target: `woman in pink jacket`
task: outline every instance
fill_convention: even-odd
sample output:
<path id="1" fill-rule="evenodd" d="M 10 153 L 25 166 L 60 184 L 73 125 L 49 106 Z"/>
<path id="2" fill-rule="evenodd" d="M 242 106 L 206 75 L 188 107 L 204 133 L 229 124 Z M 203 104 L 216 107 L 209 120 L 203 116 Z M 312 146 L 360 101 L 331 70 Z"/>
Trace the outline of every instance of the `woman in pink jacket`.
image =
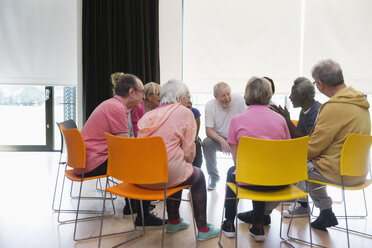
<path id="1" fill-rule="evenodd" d="M 195 156 L 195 147 L 196 125 L 193 113 L 186 106 L 189 96 L 189 91 L 186 85 L 176 80 L 170 80 L 161 87 L 160 94 L 161 101 L 159 107 L 145 114 L 138 123 L 138 137 L 161 136 L 165 142 L 168 158 L 168 188 L 184 185 L 192 185 L 191 192 L 194 209 L 194 215 L 198 231 L 197 239 L 202 241 L 218 236 L 220 230 L 214 227 L 206 222 L 206 187 L 204 174 L 200 169 L 192 166 L 192 163 Z M 181 218 L 179 212 L 180 201 L 171 200 L 167 200 L 167 207 L 168 219 L 167 232 L 175 232 L 189 227 L 189 223 Z M 170 197 L 180 199 L 183 192 L 178 192 Z M 144 185 L 144 187 L 159 188 L 159 185 Z"/>

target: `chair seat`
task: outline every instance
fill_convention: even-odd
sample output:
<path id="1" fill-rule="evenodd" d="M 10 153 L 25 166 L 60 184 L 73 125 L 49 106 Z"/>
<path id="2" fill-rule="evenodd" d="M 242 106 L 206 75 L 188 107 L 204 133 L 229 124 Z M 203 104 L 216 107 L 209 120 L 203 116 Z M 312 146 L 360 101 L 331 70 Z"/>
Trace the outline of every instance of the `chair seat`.
<path id="1" fill-rule="evenodd" d="M 295 199 L 303 197 L 306 197 L 308 194 L 304 192 L 295 186 L 294 185 L 290 185 L 282 189 L 270 191 L 256 191 L 240 187 L 239 186 L 238 198 L 241 199 L 250 199 L 256 201 L 282 201 Z M 234 183 L 230 183 L 228 182 L 227 184 L 236 195 L 236 184 Z"/>
<path id="2" fill-rule="evenodd" d="M 79 182 L 81 181 L 81 176 L 77 175 L 74 171 L 75 170 L 71 169 L 69 170 L 65 170 L 65 173 L 66 177 L 72 181 Z M 107 176 L 105 175 L 101 175 L 97 176 L 89 177 L 85 177 L 84 176 L 83 181 L 95 179 L 101 178 L 105 178 Z"/>
<path id="3" fill-rule="evenodd" d="M 164 190 L 162 189 L 148 189 L 140 187 L 134 184 L 124 182 L 106 189 L 106 191 L 122 197 L 125 197 L 133 199 L 144 200 L 164 200 Z M 167 189 L 167 194 L 166 196 L 167 198 L 177 192 L 183 189 L 191 187 L 190 185 L 186 185 L 184 186 L 176 187 Z"/>
<path id="4" fill-rule="evenodd" d="M 363 189 L 367 187 L 371 184 L 372 184 L 372 180 L 368 179 L 367 179 L 362 183 L 357 185 L 349 186 L 344 186 L 344 189 L 347 190 L 358 190 Z M 316 183 L 324 185 L 329 185 L 333 187 L 340 188 L 341 190 L 342 186 L 343 185 L 333 184 L 328 182 L 324 182 L 315 180 L 308 179 L 308 182 Z"/>

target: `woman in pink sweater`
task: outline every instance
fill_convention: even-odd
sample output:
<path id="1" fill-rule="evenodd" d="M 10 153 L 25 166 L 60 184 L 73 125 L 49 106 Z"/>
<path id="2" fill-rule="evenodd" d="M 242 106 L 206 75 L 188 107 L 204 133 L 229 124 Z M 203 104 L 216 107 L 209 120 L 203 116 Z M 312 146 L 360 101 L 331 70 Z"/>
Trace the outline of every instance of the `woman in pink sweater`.
<path id="1" fill-rule="evenodd" d="M 270 102 L 272 94 L 271 86 L 268 80 L 264 78 L 251 77 L 246 86 L 244 98 L 248 107 L 244 112 L 237 115 L 231 120 L 229 128 L 227 140 L 231 147 L 231 152 L 234 162 L 236 161 L 237 150 L 240 138 L 244 136 L 269 140 L 283 140 L 291 138 L 285 119 L 279 114 L 271 110 L 268 106 Z M 265 202 L 257 201 L 252 201 L 253 211 L 250 211 L 238 214 L 239 219 L 245 222 L 253 224 L 249 231 L 250 235 L 254 237 L 256 241 L 265 241 L 265 235 L 263 225 L 270 224 L 270 216 L 265 214 Z M 227 199 L 225 202 L 225 220 L 222 226 L 222 231 L 226 237 L 235 237 L 235 231 L 234 220 L 236 213 L 236 201 Z M 270 186 L 248 185 L 241 185 L 252 190 L 262 191 L 278 189 L 285 186 Z M 226 181 L 235 183 L 235 165 L 228 170 Z M 235 193 L 228 187 L 226 189 L 226 197 L 235 197 Z"/>
<path id="2" fill-rule="evenodd" d="M 170 80 L 161 87 L 160 94 L 161 101 L 159 107 L 145 114 L 138 123 L 138 137 L 161 136 L 165 142 L 168 158 L 168 188 L 184 185 L 192 185 L 191 192 L 194 209 L 194 215 L 198 231 L 197 239 L 202 241 L 218 236 L 220 230 L 214 227 L 206 222 L 206 187 L 204 174 L 200 169 L 192 166 L 192 163 L 195 156 L 195 148 L 196 124 L 194 116 L 190 109 L 185 107 L 188 101 L 189 93 L 187 86 L 183 83 L 176 80 Z M 167 200 L 167 207 L 168 219 L 167 232 L 175 232 L 189 227 L 189 223 L 181 218 L 179 212 L 180 201 L 171 200 Z M 171 198 L 181 199 L 182 191 L 171 196 Z M 143 187 L 152 188 L 160 188 L 160 185 L 143 185 Z"/>

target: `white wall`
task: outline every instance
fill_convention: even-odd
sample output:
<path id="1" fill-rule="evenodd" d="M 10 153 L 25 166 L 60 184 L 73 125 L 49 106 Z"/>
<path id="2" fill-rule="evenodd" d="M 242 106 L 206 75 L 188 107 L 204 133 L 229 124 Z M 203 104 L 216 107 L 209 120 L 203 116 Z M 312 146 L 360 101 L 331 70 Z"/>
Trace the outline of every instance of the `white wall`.
<path id="1" fill-rule="evenodd" d="M 34 0 L 30 1 L 18 0 L 0 0 L 0 84 L 35 85 L 76 85 L 76 55 L 76 4 L 74 0 Z"/>
<path id="2" fill-rule="evenodd" d="M 247 79 L 254 75 L 272 77 L 276 83 L 277 93 L 289 93 L 293 80 L 298 76 L 305 76 L 311 78 L 310 72 L 313 65 L 321 59 L 332 58 L 342 65 L 346 84 L 354 87 L 366 93 L 372 93 L 372 44 L 372 0 L 330 0 L 326 1 L 320 0 L 252 0 L 248 1 L 244 0 L 160 0 L 160 51 L 161 79 L 162 83 L 171 78 L 181 78 L 188 84 L 191 91 L 195 93 L 210 93 L 212 86 L 219 81 L 225 81 L 231 84 L 233 91 L 242 92 Z M 184 4 L 184 30 L 182 35 L 182 4 Z"/>
<path id="3" fill-rule="evenodd" d="M 159 0 L 159 42 L 160 64 L 160 79 L 162 84 L 173 78 L 178 79 L 182 79 L 182 46 L 183 42 L 182 37 L 182 0 Z"/>

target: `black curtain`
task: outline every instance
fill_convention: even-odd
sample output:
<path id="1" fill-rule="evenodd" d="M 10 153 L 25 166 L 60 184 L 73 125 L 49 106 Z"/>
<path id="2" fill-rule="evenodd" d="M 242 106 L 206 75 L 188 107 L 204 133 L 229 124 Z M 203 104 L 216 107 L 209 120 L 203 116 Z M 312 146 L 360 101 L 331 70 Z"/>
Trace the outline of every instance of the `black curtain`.
<path id="1" fill-rule="evenodd" d="M 151 81 L 160 83 L 159 50 L 158 0 L 83 0 L 82 40 L 83 54 L 83 122 L 85 122 L 96 107 L 103 101 L 112 97 L 112 87 L 110 75 L 115 72 L 121 72 L 134 74 L 140 78 L 144 84 Z"/>

